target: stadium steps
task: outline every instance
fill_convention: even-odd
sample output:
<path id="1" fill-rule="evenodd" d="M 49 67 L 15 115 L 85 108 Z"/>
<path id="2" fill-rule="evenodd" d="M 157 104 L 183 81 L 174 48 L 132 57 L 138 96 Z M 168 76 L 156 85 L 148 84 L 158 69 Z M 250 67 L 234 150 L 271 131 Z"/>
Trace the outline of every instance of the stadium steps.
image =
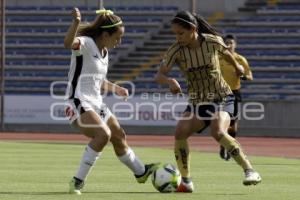
<path id="1" fill-rule="evenodd" d="M 239 11 L 244 12 L 254 12 L 258 9 L 262 7 L 267 5 L 267 0 L 248 0 L 246 1 L 244 6 L 239 8 Z"/>
<path id="2" fill-rule="evenodd" d="M 299 12 L 299 7 L 295 5 L 290 6 L 279 2 L 276 6 L 271 7 L 266 5 L 261 6 L 263 1 L 254 0 L 246 5 L 251 11 L 255 5 L 256 17 L 249 17 L 250 13 L 245 17 L 223 20 L 217 26 L 222 34 L 234 33 L 238 37 L 239 45 L 239 50 L 246 54 L 256 78 L 251 82 L 243 82 L 243 94 L 246 98 L 289 99 L 299 98 L 299 88 L 300 82 L 298 76 L 299 72 L 300 60 L 298 55 L 300 34 L 299 29 Z M 7 80 L 7 91 L 13 93 L 18 91 L 28 93 L 49 93 L 49 85 L 52 80 L 63 80 L 59 73 L 54 78 L 50 72 L 61 72 L 67 71 L 69 62 L 68 52 L 63 51 L 62 41 L 69 22 L 67 21 L 69 13 L 64 9 L 34 7 L 20 10 L 9 9 L 7 13 L 11 19 L 7 25 L 7 66 L 6 74 L 15 70 L 19 71 Z M 109 68 L 108 78 L 114 80 L 133 80 L 137 87 L 137 92 L 169 92 L 167 86 L 160 86 L 153 82 L 153 77 L 157 70 L 160 54 L 166 50 L 174 41 L 174 37 L 170 30 L 170 25 L 157 28 L 162 21 L 174 14 L 174 10 L 155 10 L 151 8 L 138 9 L 119 6 L 115 8 L 116 13 L 125 19 L 128 24 L 123 44 L 113 52 L 118 56 L 113 57 L 115 64 Z M 82 8 L 83 16 L 94 17 L 94 10 L 87 8 Z M 177 69 L 169 73 L 176 76 L 182 85 L 186 84 Z M 135 18 L 142 13 L 147 17 L 147 26 Z M 49 47 L 53 55 L 44 55 L 45 47 Z M 26 50 L 31 48 L 36 49 L 38 55 L 28 53 Z M 32 22 L 24 23 L 22 17 L 31 17 Z M 35 23 L 34 18 L 40 16 L 43 22 Z M 48 23 L 47 15 L 51 15 L 52 22 L 45 28 Z M 36 70 L 43 73 L 30 74 L 29 70 Z M 291 11 L 283 16 L 279 16 L 281 11 Z M 285 51 L 291 53 L 292 56 L 285 55 Z M 263 11 L 273 11 L 269 15 Z M 128 73 L 132 76 L 123 76 Z M 32 41 L 39 41 L 39 44 Z M 155 17 L 150 19 L 150 15 Z M 58 89 L 63 90 L 63 87 Z"/>
<path id="3" fill-rule="evenodd" d="M 266 99 L 295 99 L 300 97 L 299 64 L 299 57 L 298 53 L 299 47 L 298 43 L 300 35 L 298 27 L 299 25 L 297 21 L 298 17 L 289 15 L 293 18 L 276 17 L 276 19 L 267 17 L 264 20 L 252 18 L 248 19 L 243 18 L 236 20 L 225 20 L 219 24 L 218 28 L 223 29 L 222 34 L 234 33 L 238 37 L 239 43 L 239 49 L 245 53 L 250 54 L 246 56 L 250 62 L 255 78 L 252 82 L 248 81 L 243 83 L 243 93 L 246 98 L 258 98 L 262 97 Z M 154 67 L 144 71 L 141 75 L 134 80 L 138 86 L 136 92 L 170 92 L 167 87 L 158 86 L 153 82 L 153 77 L 157 70 L 157 67 Z M 168 26 L 155 38 L 155 42 L 151 41 L 152 47 L 148 47 L 147 51 L 151 51 L 160 48 L 163 50 L 163 46 L 168 46 L 174 42 L 174 38 Z M 177 76 L 181 73 L 177 70 L 172 73 L 178 80 L 182 84 L 184 84 L 184 78 Z"/>
<path id="4" fill-rule="evenodd" d="M 259 38 L 273 38 L 271 39 L 280 38 L 298 38 L 300 37 L 300 33 L 298 28 L 292 27 L 277 27 L 267 28 L 263 26 L 255 27 L 241 27 L 229 25 L 224 23 L 223 26 L 216 26 L 216 28 L 220 33 L 224 34 L 229 33 L 234 34 L 239 38 L 252 38 L 250 39 Z M 169 29 L 164 29 L 166 30 L 162 30 L 161 35 L 157 36 L 157 37 L 171 40 L 175 39 L 174 35 L 172 33 Z"/>
<path id="5" fill-rule="evenodd" d="M 73 8 L 55 7 L 43 8 L 38 6 L 26 7 L 20 6 L 9 8 L 7 12 L 7 25 L 6 29 L 7 35 L 6 58 L 7 69 L 5 73 L 9 75 L 8 80 L 20 81 L 22 79 L 26 82 L 33 80 L 38 82 L 46 79 L 50 81 L 62 79 L 58 78 L 52 77 L 50 72 L 48 77 L 46 73 L 41 73 L 31 74 L 25 71 L 32 70 L 46 72 L 58 70 L 63 72 L 67 72 L 70 59 L 70 51 L 64 49 L 63 45 L 63 38 L 70 24 L 71 18 L 70 13 L 65 11 Z M 151 31 L 156 31 L 166 17 L 169 18 L 178 8 L 171 6 L 169 7 L 150 7 L 123 9 L 117 13 L 123 20 L 126 24 L 126 32 L 121 45 L 110 53 L 111 64 L 117 63 L 119 57 L 123 56 L 125 60 L 122 60 L 121 66 L 128 65 L 129 67 L 125 69 L 116 69 L 109 67 L 111 76 L 116 79 L 120 79 L 120 74 L 128 73 L 132 69 L 132 58 L 126 59 L 128 52 L 132 51 L 134 45 L 141 45 L 143 41 Z M 82 8 L 83 21 L 94 19 L 95 14 L 93 9 Z M 19 73 L 10 73 L 14 70 L 19 70 Z M 137 56 L 141 63 L 145 61 L 140 59 L 140 55 Z M 117 7 L 116 10 L 121 9 L 121 7 Z M 23 84 L 21 84 L 15 87 L 19 87 Z M 21 93 L 26 90 L 22 89 Z"/>
<path id="6" fill-rule="evenodd" d="M 125 56 L 121 57 L 117 63 L 112 67 L 115 69 L 119 69 L 123 67 L 127 67 L 127 68 L 131 67 L 132 71 L 128 74 L 124 74 L 123 77 L 124 80 L 131 80 L 137 77 L 141 74 L 141 72 L 149 68 L 154 65 L 157 65 L 161 60 L 162 54 L 168 47 L 167 45 L 162 42 L 164 41 L 157 41 L 154 36 L 160 35 L 161 30 L 165 28 L 161 25 L 157 31 L 151 34 L 151 36 L 144 41 L 142 45 L 136 46 L 136 48 Z M 108 75 L 109 78 L 121 78 L 121 76 L 120 75 L 116 75 L 112 74 L 114 75 Z M 154 49 L 153 48 L 154 46 L 158 48 Z"/>

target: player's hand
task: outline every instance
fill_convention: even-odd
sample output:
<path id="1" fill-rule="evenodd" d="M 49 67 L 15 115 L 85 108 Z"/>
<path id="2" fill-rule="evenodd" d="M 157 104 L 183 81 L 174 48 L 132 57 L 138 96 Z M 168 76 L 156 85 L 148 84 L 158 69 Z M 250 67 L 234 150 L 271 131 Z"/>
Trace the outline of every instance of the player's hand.
<path id="1" fill-rule="evenodd" d="M 171 80 L 170 78 L 168 85 L 169 83 L 169 87 L 172 94 L 175 94 L 182 93 L 182 91 L 180 85 L 177 80 L 172 78 Z"/>
<path id="2" fill-rule="evenodd" d="M 119 96 L 123 97 L 124 101 L 127 101 L 129 94 L 128 90 L 126 88 L 120 87 L 116 87 L 115 93 Z"/>
<path id="3" fill-rule="evenodd" d="M 72 17 L 73 17 L 74 21 L 79 22 L 81 21 L 81 14 L 78 8 L 76 7 L 74 7 L 71 13 Z"/>

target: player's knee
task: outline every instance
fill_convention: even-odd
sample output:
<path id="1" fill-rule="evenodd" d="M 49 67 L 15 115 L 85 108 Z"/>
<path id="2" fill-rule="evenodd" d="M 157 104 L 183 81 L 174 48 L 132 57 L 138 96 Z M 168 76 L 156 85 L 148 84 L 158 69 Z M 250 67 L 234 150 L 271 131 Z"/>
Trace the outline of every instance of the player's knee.
<path id="1" fill-rule="evenodd" d="M 101 127 L 97 128 L 97 129 L 95 133 L 95 139 L 96 139 L 104 143 L 108 143 L 110 140 L 111 136 L 111 132 L 109 128 L 107 127 Z"/>
<path id="2" fill-rule="evenodd" d="M 110 140 L 114 146 L 116 145 L 121 146 L 119 145 L 123 144 L 126 139 L 126 135 L 124 129 L 120 127 L 112 130 L 111 131 L 111 138 Z"/>
<path id="3" fill-rule="evenodd" d="M 189 134 L 187 129 L 183 126 L 180 126 L 180 125 L 176 127 L 175 132 L 175 139 L 178 140 L 187 139 Z"/>
<path id="4" fill-rule="evenodd" d="M 224 131 L 223 131 L 220 129 L 211 129 L 211 133 L 212 137 L 217 141 L 221 141 L 220 140 L 224 135 Z"/>

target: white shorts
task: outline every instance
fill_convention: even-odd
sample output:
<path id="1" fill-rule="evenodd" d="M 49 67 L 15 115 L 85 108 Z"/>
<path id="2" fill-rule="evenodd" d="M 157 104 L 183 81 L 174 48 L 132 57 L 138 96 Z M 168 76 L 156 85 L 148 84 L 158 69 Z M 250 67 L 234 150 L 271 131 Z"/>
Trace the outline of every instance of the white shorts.
<path id="1" fill-rule="evenodd" d="M 68 103 L 68 105 L 65 110 L 65 113 L 67 117 L 70 121 L 71 123 L 73 122 L 80 117 L 80 115 L 87 111 L 92 111 L 96 112 L 100 119 L 105 123 L 107 123 L 108 119 L 112 116 L 112 114 L 110 110 L 106 105 L 107 104 L 101 103 L 100 105 L 96 105 L 86 101 L 82 101 L 78 99 L 71 99 Z"/>

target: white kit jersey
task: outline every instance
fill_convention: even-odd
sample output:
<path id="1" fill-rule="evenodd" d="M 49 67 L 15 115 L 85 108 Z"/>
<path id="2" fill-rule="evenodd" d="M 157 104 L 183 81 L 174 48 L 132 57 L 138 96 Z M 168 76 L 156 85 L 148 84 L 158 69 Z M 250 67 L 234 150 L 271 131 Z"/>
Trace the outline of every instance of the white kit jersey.
<path id="1" fill-rule="evenodd" d="M 72 50 L 71 62 L 68 77 L 69 84 L 68 91 L 67 90 L 69 99 L 78 99 L 83 102 L 88 102 L 94 105 L 101 105 L 102 101 L 102 97 L 100 92 L 101 85 L 106 76 L 108 68 L 108 53 L 106 53 L 105 57 L 102 57 L 93 39 L 85 36 L 77 37 L 80 41 L 80 48 L 77 50 Z"/>

